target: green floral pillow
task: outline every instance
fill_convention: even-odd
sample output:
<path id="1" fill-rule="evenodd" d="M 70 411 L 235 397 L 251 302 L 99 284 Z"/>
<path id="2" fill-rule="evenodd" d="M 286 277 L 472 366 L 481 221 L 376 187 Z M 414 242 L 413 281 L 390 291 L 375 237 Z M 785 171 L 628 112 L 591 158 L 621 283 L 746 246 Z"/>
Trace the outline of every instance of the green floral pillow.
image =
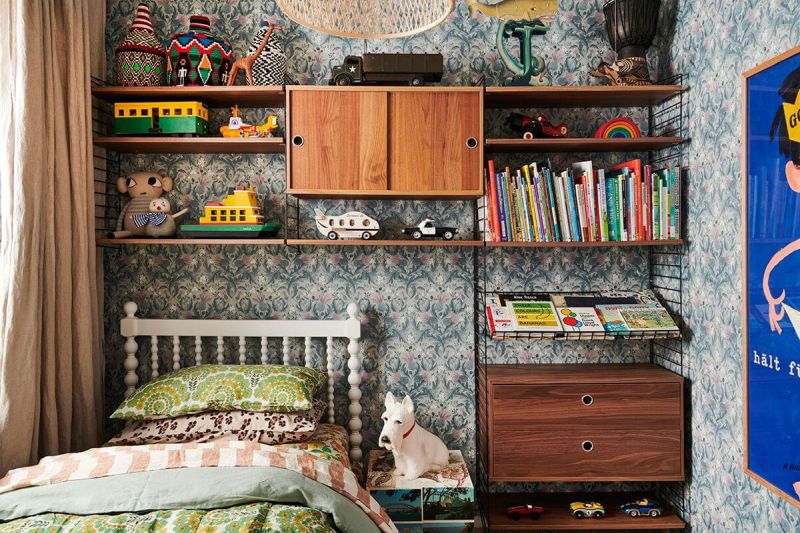
<path id="1" fill-rule="evenodd" d="M 112 414 L 111 418 L 142 420 L 155 420 L 209 411 L 295 412 L 312 409 L 314 399 L 327 381 L 326 375 L 319 370 L 298 366 L 268 365 L 218 365 L 214 364 L 189 367 L 163 375 L 141 387 Z"/>

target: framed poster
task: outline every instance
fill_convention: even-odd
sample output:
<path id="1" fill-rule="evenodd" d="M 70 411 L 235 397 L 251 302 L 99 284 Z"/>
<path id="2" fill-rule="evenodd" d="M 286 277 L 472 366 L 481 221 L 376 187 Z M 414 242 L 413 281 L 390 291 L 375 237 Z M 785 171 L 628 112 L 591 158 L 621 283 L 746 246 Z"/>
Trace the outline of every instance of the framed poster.
<path id="1" fill-rule="evenodd" d="M 743 193 L 742 197 L 744 350 L 745 422 L 745 472 L 800 508 L 800 46 L 761 65 L 745 74 L 743 80 Z"/>

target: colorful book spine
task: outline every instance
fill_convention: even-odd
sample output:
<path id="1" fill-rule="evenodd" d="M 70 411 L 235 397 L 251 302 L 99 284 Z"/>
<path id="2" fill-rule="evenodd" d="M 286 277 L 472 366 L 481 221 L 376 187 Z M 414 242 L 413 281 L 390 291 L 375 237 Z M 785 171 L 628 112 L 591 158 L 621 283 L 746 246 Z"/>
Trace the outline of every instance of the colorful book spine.
<path id="1" fill-rule="evenodd" d="M 559 211 L 559 221 L 562 235 L 564 236 L 566 242 L 571 242 L 574 240 L 570 230 L 570 225 L 568 221 L 567 211 L 566 207 L 567 203 L 564 191 L 564 185 L 563 183 L 564 179 L 561 174 L 554 174 L 554 185 L 555 185 Z"/>
<path id="2" fill-rule="evenodd" d="M 492 240 L 497 241 L 501 240 L 499 226 L 500 223 L 499 218 L 495 172 L 494 161 L 490 159 L 488 162 L 489 197 L 490 205 L 490 218 L 492 234 Z"/>
<path id="3" fill-rule="evenodd" d="M 558 211 L 556 205 L 555 188 L 553 182 L 553 176 L 550 168 L 548 167 L 545 171 L 546 188 L 550 206 L 550 219 L 552 220 L 552 224 L 554 235 L 554 240 L 558 242 L 562 242 L 562 237 L 558 222 Z"/>
<path id="4" fill-rule="evenodd" d="M 598 169 L 596 180 L 597 201 L 598 209 L 598 215 L 600 222 L 600 233 L 601 241 L 605 242 L 609 241 L 609 222 L 606 189 L 605 169 Z"/>
<path id="5" fill-rule="evenodd" d="M 607 207 L 609 215 L 609 240 L 616 242 L 621 240 L 621 237 L 618 231 L 618 208 L 617 206 L 616 177 L 608 177 L 605 181 L 607 201 Z"/>
<path id="6" fill-rule="evenodd" d="M 569 196 L 568 198 L 570 215 L 572 222 L 572 230 L 576 242 L 583 242 L 580 222 L 578 214 L 578 206 L 575 188 L 575 181 L 571 171 L 567 171 L 566 189 Z"/>
<path id="7" fill-rule="evenodd" d="M 501 234 L 501 239 L 504 243 L 509 241 L 508 222 L 506 218 L 505 195 L 503 173 L 496 173 L 495 178 L 497 183 L 498 197 L 498 205 Z"/>

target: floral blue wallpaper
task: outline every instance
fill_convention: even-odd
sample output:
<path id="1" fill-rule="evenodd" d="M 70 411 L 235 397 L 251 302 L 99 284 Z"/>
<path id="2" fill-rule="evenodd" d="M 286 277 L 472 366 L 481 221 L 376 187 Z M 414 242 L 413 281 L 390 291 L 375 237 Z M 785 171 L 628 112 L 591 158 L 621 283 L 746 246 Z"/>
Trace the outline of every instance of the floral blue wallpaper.
<path id="1" fill-rule="evenodd" d="M 418 407 L 418 420 L 474 461 L 474 427 L 473 250 L 466 249 L 337 247 L 289 249 L 278 246 L 182 246 L 119 247 L 105 251 L 105 300 L 107 368 L 107 411 L 112 410 L 123 396 L 122 343 L 117 331 L 124 301 L 137 300 L 141 317 L 266 318 L 344 317 L 347 301 L 358 301 L 364 313 L 364 447 L 375 447 L 385 391 L 412 394 Z M 666 30 L 655 42 L 649 58 L 653 73 L 688 73 L 690 190 L 688 196 L 688 321 L 693 332 L 686 344 L 685 366 L 691 381 L 692 475 L 685 494 L 694 531 L 796 531 L 800 526 L 800 513 L 741 474 L 741 383 L 739 305 L 739 190 L 740 74 L 792 45 L 791 32 L 800 16 L 798 5 L 777 0 L 722 1 L 665 0 L 662 15 Z M 246 49 L 262 18 L 282 23 L 290 77 L 302 84 L 325 84 L 331 67 L 347 54 L 368 51 L 441 51 L 445 57 L 445 84 L 468 85 L 485 73 L 488 85 L 496 85 L 506 73 L 494 46 L 496 19 L 471 19 L 464 1 L 442 26 L 413 38 L 367 42 L 327 36 L 301 27 L 284 18 L 272 0 L 150 0 L 155 28 L 161 37 L 185 28 L 192 13 L 211 15 L 213 32 L 230 40 L 238 53 Z M 492 250 L 487 257 L 487 285 L 493 289 L 569 290 L 647 287 L 648 252 L 635 250 Z M 269 216 L 283 220 L 285 176 L 283 155 L 135 155 L 122 157 L 120 173 L 151 168 L 177 178 L 172 203 L 188 207 L 196 217 L 202 204 L 221 195 L 231 185 L 247 181 L 255 185 Z M 586 72 L 599 61 L 613 59 L 603 28 L 602 0 L 561 0 L 552 31 L 536 40 L 557 85 L 598 84 Z M 464 202 L 356 201 L 300 202 L 301 233 L 313 236 L 308 217 L 316 205 L 333 211 L 360 208 L 379 218 L 388 238 L 400 227 L 431 213 L 442 223 L 458 226 L 469 239 L 473 207 Z M 630 362 L 648 360 L 648 343 L 496 343 L 490 343 L 490 357 L 497 362 Z M 107 51 L 110 75 L 114 49 L 129 27 L 137 0 L 107 0 Z M 617 109 L 581 111 L 554 110 L 552 119 L 566 121 L 578 135 L 589 135 Z M 345 413 L 346 366 L 338 362 L 337 396 Z M 491 131 L 501 132 L 502 114 L 488 113 Z M 146 380 L 149 354 L 141 349 L 140 375 Z M 646 110 L 625 110 L 644 127 Z M 183 349 L 186 364 L 193 360 L 188 346 Z M 586 155 L 608 163 L 616 159 Z M 166 370 L 171 353 L 160 361 Z M 280 347 L 270 346 L 276 360 Z M 256 110 L 242 110 L 246 119 Z"/>

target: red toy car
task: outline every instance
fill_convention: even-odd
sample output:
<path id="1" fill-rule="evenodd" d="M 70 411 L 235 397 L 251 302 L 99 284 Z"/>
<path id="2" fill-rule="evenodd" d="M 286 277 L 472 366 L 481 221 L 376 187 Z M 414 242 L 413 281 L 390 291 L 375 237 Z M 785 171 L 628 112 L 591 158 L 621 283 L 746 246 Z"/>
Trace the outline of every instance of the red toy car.
<path id="1" fill-rule="evenodd" d="M 538 115 L 536 118 L 518 113 L 512 113 L 507 117 L 506 124 L 514 131 L 523 134 L 523 139 L 562 137 L 568 136 L 568 128 L 566 124 L 552 125 L 544 115 Z"/>
<path id="2" fill-rule="evenodd" d="M 514 520 L 518 520 L 523 516 L 530 516 L 531 519 L 538 520 L 540 516 L 544 511 L 544 508 L 540 506 L 536 506 L 529 504 L 524 504 L 526 505 L 511 506 L 506 509 L 506 512 L 509 517 Z"/>

